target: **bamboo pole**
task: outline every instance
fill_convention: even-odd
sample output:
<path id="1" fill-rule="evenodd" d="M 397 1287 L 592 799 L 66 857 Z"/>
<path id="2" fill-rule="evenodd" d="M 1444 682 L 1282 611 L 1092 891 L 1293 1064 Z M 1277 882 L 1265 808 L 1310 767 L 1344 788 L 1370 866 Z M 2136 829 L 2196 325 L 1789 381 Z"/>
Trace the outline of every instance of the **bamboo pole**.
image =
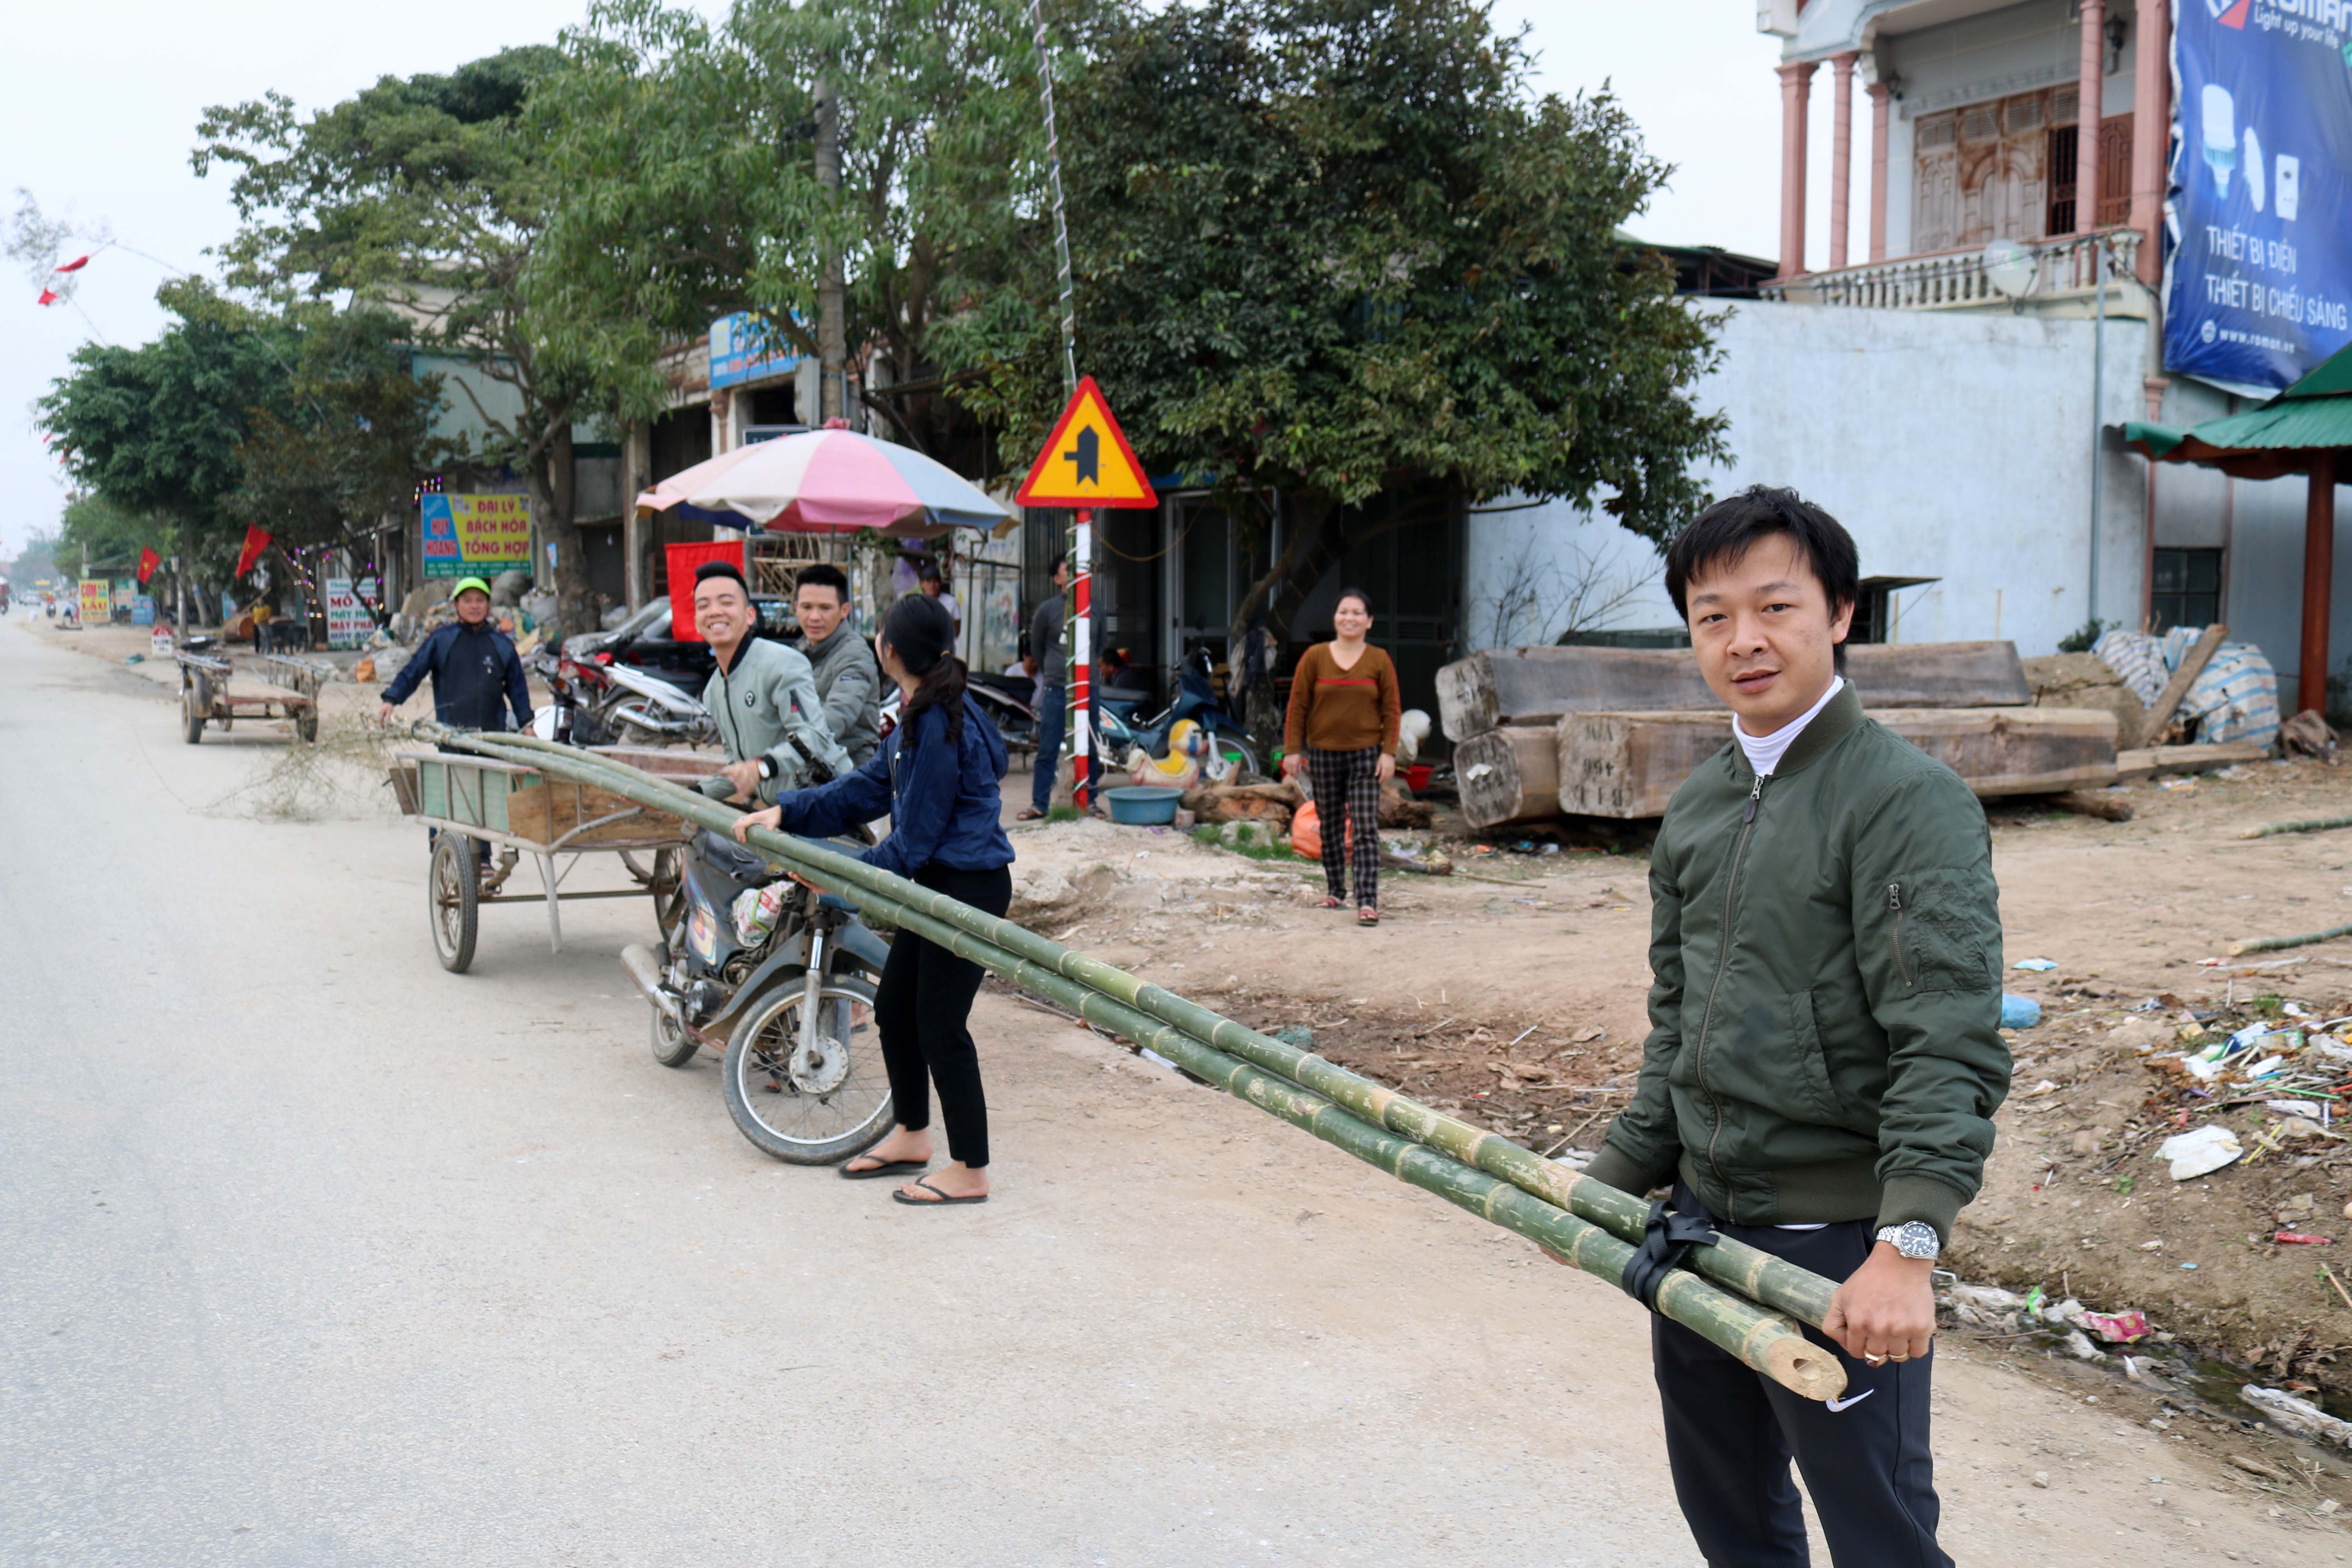
<path id="1" fill-rule="evenodd" d="M 1023 964 L 1030 981 L 1047 975 L 1064 984 L 1030 987 L 1069 1006 L 1069 996 L 1092 994 L 1133 1016 L 1118 1032 L 1146 1045 L 1134 1025 L 1173 1026 L 1192 1040 L 1281 1076 L 1385 1131 L 1399 1133 L 1610 1232 L 1620 1246 L 1641 1237 L 1648 1206 L 1639 1199 L 1539 1156 L 1499 1136 L 1443 1114 L 1309 1052 L 1258 1033 L 1101 962 L 809 840 L 758 830 L 754 843 L 824 878 L 863 909 L 875 898 L 879 917 L 902 924 L 901 913 L 914 910 L 943 934 L 952 929 Z M 486 736 L 422 725 L 436 739 L 484 752 L 597 773 L 607 788 L 718 831 L 730 831 L 736 812 L 683 787 L 600 757 L 532 737 Z M 1738 1292 L 1818 1326 L 1835 1288 L 1833 1282 L 1753 1247 L 1728 1239 L 1689 1255 L 1697 1270 Z"/>
<path id="2" fill-rule="evenodd" d="M 2242 831 L 2240 837 L 2248 840 L 2274 836 L 2337 829 L 2352 826 L 2352 816 L 2336 816 L 2285 822 L 2247 828 Z"/>
<path id="3" fill-rule="evenodd" d="M 2231 942 L 2226 954 L 2232 957 L 2252 952 L 2282 950 L 2323 942 L 2352 935 L 2352 925 L 2342 925 L 2315 932 L 2293 936 L 2254 939 Z"/>

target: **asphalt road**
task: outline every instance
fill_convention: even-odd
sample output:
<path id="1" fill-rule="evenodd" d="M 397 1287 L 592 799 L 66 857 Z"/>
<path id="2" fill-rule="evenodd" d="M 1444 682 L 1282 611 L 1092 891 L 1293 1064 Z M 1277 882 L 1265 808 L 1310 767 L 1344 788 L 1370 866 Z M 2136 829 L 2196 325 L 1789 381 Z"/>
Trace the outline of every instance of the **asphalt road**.
<path id="1" fill-rule="evenodd" d="M 573 905 L 559 956 L 531 908 L 487 910 L 475 972 L 444 974 L 425 931 L 423 833 L 383 814 L 264 822 L 238 790 L 288 752 L 278 725 L 183 744 L 163 688 L 10 624 L 0 648 L 0 1563 L 48 1565 L 637 1564 L 1685 1564 L 1696 1560 L 1666 1491 L 1640 1315 L 1617 1294 L 1234 1101 L 1162 1074 L 1056 1020 L 991 994 L 977 1016 L 995 1114 L 997 1199 L 983 1208 L 911 1213 L 874 1184 L 772 1163 L 733 1132 L 711 1063 L 664 1070 L 612 954 L 651 922 L 637 900 Z M 1955 1365 L 1945 1391 L 1948 1533 L 1972 1561 L 2176 1561 L 2137 1505 L 2022 1490 L 2042 1439 L 2095 1445 L 2097 1418 L 1988 1369 Z M 2232 1525 L 2231 1542 L 2275 1563 L 2268 1538 Z"/>

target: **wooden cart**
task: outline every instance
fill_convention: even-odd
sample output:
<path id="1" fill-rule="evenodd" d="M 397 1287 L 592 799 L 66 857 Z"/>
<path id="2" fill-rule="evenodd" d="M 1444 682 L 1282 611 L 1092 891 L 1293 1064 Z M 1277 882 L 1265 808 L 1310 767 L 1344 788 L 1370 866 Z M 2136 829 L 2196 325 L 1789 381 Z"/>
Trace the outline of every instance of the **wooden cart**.
<path id="1" fill-rule="evenodd" d="M 562 951 L 560 902 L 566 900 L 654 897 L 657 921 L 673 922 L 682 894 L 677 850 L 693 831 L 681 818 L 641 805 L 596 786 L 551 778 L 531 767 L 482 757 L 432 752 L 405 752 L 397 756 L 392 781 L 403 810 L 436 831 L 428 879 L 428 916 L 436 950 L 445 969 L 463 973 L 474 954 L 478 909 L 483 904 L 544 902 L 552 948 Z M 635 885 L 625 889 L 565 889 L 584 854 L 617 853 Z M 539 870 L 540 894 L 504 894 L 504 882 L 526 855 Z M 496 846 L 500 852 L 493 864 L 482 846 Z"/>
<path id="2" fill-rule="evenodd" d="M 284 689 L 284 694 L 241 695 L 231 691 L 232 666 L 226 657 L 181 650 L 173 655 L 179 668 L 184 739 L 189 745 L 198 743 L 208 722 L 229 731 L 236 719 L 290 721 L 299 738 L 307 742 L 318 739 L 318 689 L 331 672 L 325 667 L 293 658 L 266 658 L 260 661 L 265 678 Z M 281 671 L 272 666 L 293 667 Z"/>

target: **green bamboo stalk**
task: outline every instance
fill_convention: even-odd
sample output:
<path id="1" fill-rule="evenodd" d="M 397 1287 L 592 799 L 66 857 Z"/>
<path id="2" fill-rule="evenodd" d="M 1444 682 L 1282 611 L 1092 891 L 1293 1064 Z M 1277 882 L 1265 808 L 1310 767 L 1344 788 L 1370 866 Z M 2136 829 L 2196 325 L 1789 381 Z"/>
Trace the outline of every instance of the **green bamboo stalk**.
<path id="1" fill-rule="evenodd" d="M 2228 956 L 2239 956 L 2247 953 L 2287 949 L 2323 942 L 2352 935 L 2352 925 L 2343 925 L 2310 933 L 2283 937 L 2254 939 L 2231 942 L 2226 950 Z"/>
<path id="2" fill-rule="evenodd" d="M 755 835 L 761 847 L 848 884 L 866 888 L 948 921 L 1053 973 L 1073 980 L 1235 1056 L 1325 1096 L 1374 1124 L 1432 1147 L 1633 1242 L 1640 1241 L 1648 1217 L 1646 1203 L 1527 1150 L 1501 1136 L 1447 1116 L 1310 1052 L 1246 1027 L 1107 963 L 1038 936 L 1007 919 L 991 916 L 808 840 L 761 832 Z M 1819 1327 L 1836 1283 L 1752 1247 L 1728 1238 L 1689 1254 L 1689 1267 L 1733 1290 Z M 676 784 L 612 761 L 531 737 L 500 734 L 496 743 L 522 746 L 550 761 L 593 766 L 621 795 L 641 781 L 675 792 L 663 808 L 681 810 L 688 804 L 717 814 L 702 825 L 728 832 L 735 813 Z"/>
<path id="3" fill-rule="evenodd" d="M 2292 821 L 2247 828 L 2242 831 L 2240 838 L 2249 840 L 2267 837 L 2352 827 L 2352 816 Z"/>

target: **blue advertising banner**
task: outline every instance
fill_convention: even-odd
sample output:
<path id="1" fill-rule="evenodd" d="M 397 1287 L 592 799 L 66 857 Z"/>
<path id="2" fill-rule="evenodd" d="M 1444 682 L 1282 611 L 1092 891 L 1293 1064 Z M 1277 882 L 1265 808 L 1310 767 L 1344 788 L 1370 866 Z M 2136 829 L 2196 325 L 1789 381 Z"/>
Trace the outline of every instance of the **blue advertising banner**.
<path id="1" fill-rule="evenodd" d="M 2172 161 L 2170 219 L 2174 250 L 2165 326 L 2166 368 L 2255 387 L 2284 388 L 2352 340 L 2352 0 L 2177 0 L 2174 46 L 2179 136 Z"/>
<path id="2" fill-rule="evenodd" d="M 709 384 L 716 389 L 791 372 L 802 357 L 785 336 L 752 312 L 737 312 L 713 321 L 709 333 Z"/>

